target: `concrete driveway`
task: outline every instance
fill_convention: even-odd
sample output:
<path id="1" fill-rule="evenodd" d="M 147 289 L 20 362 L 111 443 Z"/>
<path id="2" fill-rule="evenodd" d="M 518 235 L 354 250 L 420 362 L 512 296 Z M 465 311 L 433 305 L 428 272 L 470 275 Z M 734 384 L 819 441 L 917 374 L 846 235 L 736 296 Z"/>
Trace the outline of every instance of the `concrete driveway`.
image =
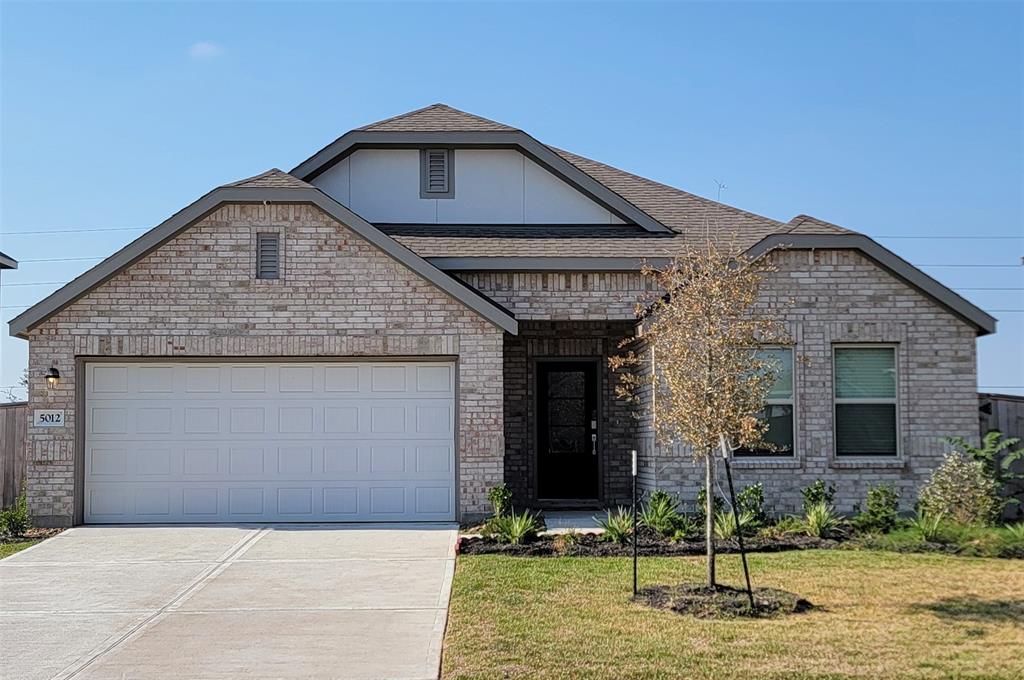
<path id="1" fill-rule="evenodd" d="M 437 678 L 454 564 L 455 527 L 451 525 L 275 525 L 267 527 L 77 527 L 0 562 L 0 677 L 22 680 L 49 678 L 195 678 Z"/>

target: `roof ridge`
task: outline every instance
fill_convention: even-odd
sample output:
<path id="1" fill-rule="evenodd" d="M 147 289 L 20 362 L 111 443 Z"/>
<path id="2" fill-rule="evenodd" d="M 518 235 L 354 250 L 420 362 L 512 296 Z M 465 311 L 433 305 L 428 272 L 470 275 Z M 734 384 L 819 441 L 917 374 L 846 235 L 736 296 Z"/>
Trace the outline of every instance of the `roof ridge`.
<path id="1" fill-rule="evenodd" d="M 394 116 L 370 123 L 354 129 L 364 131 L 373 131 L 390 123 L 410 118 L 431 111 L 442 111 L 457 114 L 486 124 L 504 128 L 510 131 L 520 131 L 518 128 L 472 113 L 439 102 Z"/>
<path id="2" fill-rule="evenodd" d="M 297 177 L 278 168 L 275 167 L 256 175 L 222 185 L 223 188 L 232 187 L 273 186 L 285 188 L 289 187 L 298 188 L 311 188 L 313 186 Z"/>

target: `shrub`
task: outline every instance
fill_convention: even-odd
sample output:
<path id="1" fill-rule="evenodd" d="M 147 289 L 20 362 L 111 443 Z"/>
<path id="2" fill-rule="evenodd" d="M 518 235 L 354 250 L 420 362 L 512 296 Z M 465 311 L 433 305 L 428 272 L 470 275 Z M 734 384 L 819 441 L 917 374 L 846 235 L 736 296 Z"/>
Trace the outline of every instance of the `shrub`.
<path id="1" fill-rule="evenodd" d="M 598 524 L 604 530 L 603 539 L 609 541 L 622 544 L 626 543 L 633 533 L 633 515 L 629 509 L 620 506 L 614 511 L 608 510 L 606 518 L 602 518 L 594 517 Z"/>
<path id="2" fill-rule="evenodd" d="M 803 523 L 799 518 L 791 516 L 787 516 L 780 519 L 773 525 L 769 525 L 760 529 L 758 533 L 763 537 L 776 540 L 792 534 L 797 534 L 804 533 L 804 528 Z"/>
<path id="3" fill-rule="evenodd" d="M 828 538 L 838 533 L 843 525 L 843 521 L 831 505 L 825 502 L 819 502 L 807 508 L 803 522 L 803 528 L 807 535 L 818 538 Z"/>
<path id="4" fill-rule="evenodd" d="M 674 541 L 682 541 L 692 536 L 699 534 L 702 528 L 691 518 L 682 514 L 678 520 L 675 530 L 670 538 Z"/>
<path id="5" fill-rule="evenodd" d="M 492 505 L 494 512 L 494 516 L 501 516 L 511 508 L 512 493 L 506 484 L 500 484 L 489 489 L 488 494 L 488 500 Z"/>
<path id="6" fill-rule="evenodd" d="M 832 505 L 836 489 L 834 485 L 830 484 L 827 485 L 823 480 L 819 479 L 810 485 L 802 489 L 801 493 L 803 497 L 803 509 L 806 514 L 811 507 L 823 504 L 830 506 Z"/>
<path id="7" fill-rule="evenodd" d="M 996 482 L 986 472 L 982 462 L 970 459 L 962 452 L 955 451 L 948 454 L 919 493 L 919 506 L 922 512 L 930 516 L 943 516 L 953 521 L 965 524 L 990 524 L 997 516 L 1001 508 Z"/>
<path id="8" fill-rule="evenodd" d="M 1018 522 L 1018 523 L 1007 525 L 1004 528 L 1008 535 L 1015 540 L 1024 541 L 1024 522 Z"/>
<path id="9" fill-rule="evenodd" d="M 739 513 L 739 526 L 737 527 L 736 517 L 731 510 L 723 510 L 716 513 L 714 520 L 714 526 L 715 534 L 718 538 L 723 540 L 736 538 L 740 534 L 745 536 L 751 533 L 756 529 L 757 523 L 753 514 L 748 510 L 744 510 Z"/>
<path id="10" fill-rule="evenodd" d="M 518 545 L 536 538 L 537 534 L 543 527 L 538 515 L 527 510 L 518 514 L 513 511 L 507 514 L 497 515 L 489 520 L 485 526 L 485 534 L 489 535 L 502 542 Z"/>
<path id="11" fill-rule="evenodd" d="M 941 513 L 935 514 L 930 514 L 923 510 L 919 509 L 915 517 L 909 520 L 909 527 L 923 540 L 931 543 L 939 541 L 943 527 L 943 516 Z"/>
<path id="12" fill-rule="evenodd" d="M 0 536 L 9 536 L 16 537 L 23 536 L 31 527 L 26 491 L 26 486 L 23 482 L 21 490 L 14 503 L 11 507 L 0 512 Z"/>
<path id="13" fill-rule="evenodd" d="M 765 500 L 764 493 L 763 484 L 759 482 L 746 487 L 739 492 L 736 497 L 738 508 L 741 512 L 746 511 L 750 512 L 757 523 L 764 524 L 767 520 L 767 516 L 764 510 L 764 504 Z"/>
<path id="14" fill-rule="evenodd" d="M 670 494 L 661 490 L 655 490 L 650 496 L 640 512 L 639 519 L 640 523 L 663 537 L 672 537 L 679 527 L 682 517 L 678 511 L 678 500 Z"/>
<path id="15" fill-rule="evenodd" d="M 694 514 L 695 518 L 699 524 L 704 525 L 706 517 L 705 513 L 706 503 L 706 490 L 702 487 L 698 492 L 696 510 Z M 725 505 L 724 500 L 715 494 L 712 500 L 714 515 L 724 509 Z"/>
<path id="16" fill-rule="evenodd" d="M 899 494 L 894 485 L 890 484 L 882 484 L 868 488 L 865 509 L 854 517 L 853 525 L 856 530 L 862 532 L 871 532 L 886 533 L 892 530 L 896 525 L 898 514 Z"/>
<path id="17" fill-rule="evenodd" d="M 1024 449 L 1009 450 L 1020 443 L 1021 439 L 1012 437 L 1004 438 L 1001 432 L 994 430 L 989 432 L 982 438 L 981 447 L 975 447 L 961 437 L 945 437 L 946 441 L 975 461 L 980 462 L 985 472 L 996 485 L 997 492 L 1001 492 L 1007 484 L 1024 478 L 1024 476 L 1013 471 L 1012 467 L 1015 462 L 1024 458 Z M 1019 503 L 1017 498 L 1000 499 L 999 511 L 1001 512 L 1005 506 Z"/>

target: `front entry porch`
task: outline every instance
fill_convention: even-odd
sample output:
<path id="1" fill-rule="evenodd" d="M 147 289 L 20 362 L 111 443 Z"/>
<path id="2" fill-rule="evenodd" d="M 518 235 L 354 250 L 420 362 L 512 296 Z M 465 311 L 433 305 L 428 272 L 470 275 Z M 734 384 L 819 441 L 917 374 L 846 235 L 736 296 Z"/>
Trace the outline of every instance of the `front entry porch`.
<path id="1" fill-rule="evenodd" d="M 506 444 L 504 474 L 517 508 L 595 509 L 627 502 L 631 495 L 630 450 L 637 447 L 638 422 L 630 405 L 616 395 L 617 376 L 608 367 L 608 358 L 617 352 L 620 341 L 633 333 L 632 321 L 534 321 L 521 323 L 519 336 L 506 335 L 504 347 L 504 419 Z"/>

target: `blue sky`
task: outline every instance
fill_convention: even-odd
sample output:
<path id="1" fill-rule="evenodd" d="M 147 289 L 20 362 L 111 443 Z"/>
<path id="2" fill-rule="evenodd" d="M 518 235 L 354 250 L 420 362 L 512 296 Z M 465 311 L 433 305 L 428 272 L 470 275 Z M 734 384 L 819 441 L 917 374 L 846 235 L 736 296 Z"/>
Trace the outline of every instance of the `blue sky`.
<path id="1" fill-rule="evenodd" d="M 0 3 L 0 56 L 0 248 L 24 264 L 4 277 L 0 305 L 4 322 L 57 287 L 82 271 L 98 261 L 67 259 L 107 255 L 213 187 L 276 166 L 287 170 L 350 128 L 439 101 L 523 128 L 543 141 L 712 198 L 716 179 L 726 183 L 723 201 L 781 220 L 804 212 L 865 232 L 917 265 L 929 273 L 956 289 L 998 288 L 1016 290 L 963 290 L 970 300 L 1000 317 L 999 334 L 979 340 L 979 383 L 991 391 L 1024 393 L 1024 266 L 1024 6 L 1020 3 L 635 3 L 503 4 L 205 3 Z M 5 323 L 0 344 L 0 386 L 15 384 L 26 361 L 27 343 L 8 337 Z M 50 234 L 33 232 L 85 229 L 133 230 Z"/>

